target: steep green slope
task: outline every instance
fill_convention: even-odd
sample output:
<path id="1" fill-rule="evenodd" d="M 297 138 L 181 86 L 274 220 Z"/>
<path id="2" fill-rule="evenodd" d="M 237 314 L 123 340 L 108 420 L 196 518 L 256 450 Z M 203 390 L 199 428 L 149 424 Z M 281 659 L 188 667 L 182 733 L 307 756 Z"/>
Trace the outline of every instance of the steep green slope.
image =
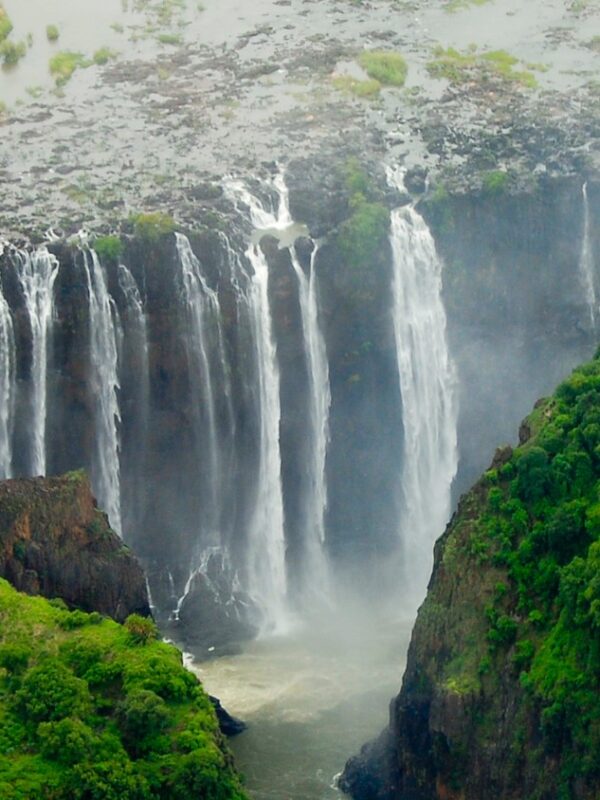
<path id="1" fill-rule="evenodd" d="M 219 731 L 212 705 L 195 677 L 182 667 L 180 654 L 174 647 L 157 641 L 153 622 L 133 614 L 122 626 L 95 613 L 70 612 L 62 602 L 23 595 L 0 579 L 0 797 L 4 800 L 185 800 L 196 797 L 211 800 L 244 800 L 244 795 Z"/>
<path id="2" fill-rule="evenodd" d="M 427 597 L 416 622 L 401 694 L 392 705 L 389 730 L 348 764 L 341 785 L 355 797 L 463 800 L 563 800 L 600 798 L 600 359 L 578 368 L 549 400 L 540 401 L 520 430 L 520 447 L 498 450 L 491 468 L 462 500 L 448 528 L 436 547 L 435 565 Z"/>

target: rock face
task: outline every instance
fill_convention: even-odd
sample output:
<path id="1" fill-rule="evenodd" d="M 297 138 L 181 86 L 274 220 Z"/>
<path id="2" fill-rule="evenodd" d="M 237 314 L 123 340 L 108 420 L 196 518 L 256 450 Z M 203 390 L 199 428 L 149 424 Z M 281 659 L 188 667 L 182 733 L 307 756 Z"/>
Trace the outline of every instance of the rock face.
<path id="1" fill-rule="evenodd" d="M 75 472 L 62 477 L 10 480 L 0 483 L 0 575 L 8 580 L 19 590 L 34 595 L 39 594 L 49 598 L 61 597 L 68 605 L 88 611 L 96 611 L 122 622 L 131 612 L 149 616 L 150 612 L 144 576 L 141 568 L 133 555 L 109 526 L 106 515 L 97 508 L 85 473 Z"/>
<path id="2" fill-rule="evenodd" d="M 460 501 L 456 513 L 435 548 L 435 564 L 426 600 L 418 612 L 401 691 L 391 704 L 389 727 L 347 764 L 340 781 L 341 788 L 357 800 L 515 800 L 519 798 L 589 800 L 600 797 L 600 749 L 598 731 L 600 716 L 600 641 L 598 624 L 600 547 L 597 504 L 600 464 L 595 450 L 597 429 L 589 427 L 600 406 L 600 364 L 597 360 L 576 370 L 551 399 L 539 402 L 520 430 L 520 446 L 499 448 L 489 470 Z"/>

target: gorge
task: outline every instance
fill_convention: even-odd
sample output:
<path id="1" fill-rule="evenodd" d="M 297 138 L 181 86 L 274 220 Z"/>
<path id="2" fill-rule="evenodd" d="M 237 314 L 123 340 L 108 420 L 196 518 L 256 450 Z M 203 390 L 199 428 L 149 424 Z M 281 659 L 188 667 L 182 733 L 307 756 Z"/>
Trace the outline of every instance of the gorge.
<path id="1" fill-rule="evenodd" d="M 333 776 L 384 726 L 386 703 L 400 688 L 410 631 L 452 510 L 536 402 L 595 352 L 597 342 L 600 197 L 594 3 L 490 3 L 290 1 L 105 4 L 93 33 L 69 0 L 55 0 L 63 40 L 55 47 L 37 28 L 28 54 L 6 78 L 9 108 L 1 112 L 0 347 L 0 478 L 55 475 L 84 468 L 113 529 L 137 555 L 145 571 L 152 610 L 162 634 L 186 651 L 186 662 L 250 729 L 232 743 L 253 797 L 304 800 L 340 796 Z M 412 799 L 412 786 L 390 787 L 386 748 L 376 750 L 364 773 L 379 769 L 370 795 L 346 776 L 344 786 L 363 798 Z M 39 60 L 61 47 L 89 52 L 59 87 L 51 88 Z M 446 774 L 441 788 L 430 782 L 418 799 L 455 798 Z M 27 26 L 15 2 L 4 4 L 19 36 Z M 40 92 L 25 92 L 27 70 L 36 73 Z M 109 52 L 104 63 L 91 54 L 104 44 Z"/>

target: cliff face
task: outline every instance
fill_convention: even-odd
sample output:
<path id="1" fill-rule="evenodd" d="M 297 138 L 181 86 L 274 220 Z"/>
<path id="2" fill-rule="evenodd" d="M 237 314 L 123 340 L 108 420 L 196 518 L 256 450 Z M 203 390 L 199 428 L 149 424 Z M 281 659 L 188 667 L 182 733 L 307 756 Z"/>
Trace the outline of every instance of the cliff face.
<path id="1" fill-rule="evenodd" d="M 150 614 L 144 575 L 134 556 L 110 528 L 105 514 L 97 508 L 88 480 L 84 473 L 74 472 L 61 477 L 11 480 L 0 483 L 0 577 L 4 577 L 18 589 L 29 594 L 40 594 L 49 598 L 60 597 L 70 605 L 88 611 L 96 611 L 122 622 L 131 613 Z"/>
<path id="2" fill-rule="evenodd" d="M 443 537 L 436 544 L 434 569 L 427 597 L 416 619 L 401 694 L 391 703 L 389 728 L 347 764 L 340 786 L 358 800 L 478 800 L 482 798 L 542 800 L 592 800 L 600 795 L 600 739 L 599 514 L 600 462 L 599 455 L 600 361 L 595 361 L 577 370 L 550 400 L 541 401 L 520 429 L 520 447 L 499 449 L 489 470 L 462 499 Z"/>

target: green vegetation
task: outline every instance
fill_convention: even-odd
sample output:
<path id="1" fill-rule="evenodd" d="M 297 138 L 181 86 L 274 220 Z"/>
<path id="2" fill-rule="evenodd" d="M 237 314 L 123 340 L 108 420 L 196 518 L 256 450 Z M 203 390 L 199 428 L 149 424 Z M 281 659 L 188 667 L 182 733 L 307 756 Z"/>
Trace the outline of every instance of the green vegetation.
<path id="1" fill-rule="evenodd" d="M 478 53 L 476 47 L 472 47 L 466 52 L 461 52 L 452 47 L 445 49 L 438 45 L 433 51 L 434 59 L 427 63 L 427 70 L 432 77 L 446 79 L 453 83 L 462 83 L 475 80 L 480 81 L 496 79 L 531 89 L 537 86 L 536 78 L 531 71 L 514 69 L 519 60 L 505 51 L 501 50 Z"/>
<path id="2" fill-rule="evenodd" d="M 371 98 L 377 96 L 383 86 L 391 86 L 400 87 L 404 85 L 407 72 L 407 66 L 404 59 L 399 53 L 388 51 L 364 51 L 359 57 L 358 61 L 363 70 L 367 73 L 369 79 L 362 79 L 347 75 L 336 75 L 333 79 L 333 85 L 339 90 L 361 98 Z"/>
<path id="3" fill-rule="evenodd" d="M 595 779 L 600 758 L 600 358 L 579 368 L 558 389 L 554 397 L 538 405 L 525 424 L 532 435 L 497 468 L 488 471 L 476 491 L 482 493 L 480 506 L 469 527 L 456 526 L 456 537 L 468 530 L 465 546 L 481 567 L 506 578 L 496 583 L 491 602 L 486 605 L 488 657 L 484 667 L 479 653 L 480 680 L 496 680 L 508 661 L 519 678 L 529 713 L 539 715 L 542 737 L 539 749 L 530 757 L 560 758 L 561 773 L 558 797 L 571 797 L 569 787 L 574 778 Z"/>
<path id="4" fill-rule="evenodd" d="M 108 261 L 117 262 L 121 255 L 123 248 L 123 244 L 119 236 L 113 235 L 97 237 L 94 241 L 93 248 L 102 262 Z"/>
<path id="5" fill-rule="evenodd" d="M 377 251 L 381 248 L 382 243 L 387 237 L 390 221 L 389 209 L 376 199 L 376 191 L 368 175 L 357 160 L 353 158 L 348 161 L 345 168 L 345 185 L 350 194 L 349 205 L 350 217 L 341 224 L 338 234 L 338 244 L 347 264 L 356 269 L 368 267 Z"/>
<path id="6" fill-rule="evenodd" d="M 455 13 L 455 12 L 469 8 L 473 6 L 481 6 L 486 4 L 490 0 L 448 0 L 445 6 L 445 11 L 449 13 Z"/>
<path id="7" fill-rule="evenodd" d="M 214 800 L 244 800 L 245 796 L 222 743 L 212 705 L 195 677 L 182 667 L 178 650 L 156 640 L 156 630 L 150 620 L 129 618 L 124 627 L 94 614 L 66 611 L 64 604 L 18 594 L 8 583 L 0 579 L 0 796 L 5 800 L 187 800 L 193 796 Z"/>
<path id="8" fill-rule="evenodd" d="M 364 51 L 359 58 L 359 64 L 366 71 L 370 78 L 377 81 L 384 86 L 393 86 L 400 87 L 404 85 L 407 73 L 407 66 L 405 60 L 399 53 L 387 51 Z"/>
<path id="9" fill-rule="evenodd" d="M 182 43 L 182 38 L 179 34 L 167 33 L 162 33 L 157 36 L 157 40 L 159 43 L 173 45 L 178 45 Z"/>
<path id="10" fill-rule="evenodd" d="M 93 57 L 93 63 L 97 65 L 102 65 L 106 64 L 110 60 L 116 58 L 117 54 L 116 52 L 107 47 L 102 47 L 95 51 Z"/>
<path id="11" fill-rule="evenodd" d="M 347 75 L 338 75 L 333 78 L 333 84 L 335 88 L 346 93 L 362 98 L 366 98 L 376 96 L 380 93 L 381 85 L 378 80 L 360 80 Z"/>
<path id="12" fill-rule="evenodd" d="M 501 194 L 507 189 L 510 182 L 510 178 L 507 172 L 500 170 L 495 170 L 484 174 L 482 183 L 483 189 L 486 194 L 496 195 Z"/>
<path id="13" fill-rule="evenodd" d="M 61 51 L 50 59 L 49 66 L 50 72 L 55 78 L 57 86 L 62 86 L 68 82 L 77 68 L 86 68 L 90 63 L 82 53 L 70 51 Z"/>
<path id="14" fill-rule="evenodd" d="M 0 59 L 5 66 L 12 66 L 18 63 L 18 61 L 27 53 L 27 44 L 24 42 L 16 42 L 6 39 L 0 42 Z"/>
<path id="15" fill-rule="evenodd" d="M 53 42 L 57 41 L 59 37 L 60 33 L 58 27 L 53 24 L 49 24 L 46 28 L 46 34 L 48 41 Z"/>
<path id="16" fill-rule="evenodd" d="M 8 37 L 12 30 L 13 26 L 11 21 L 2 4 L 0 4 L 0 42 L 2 42 Z"/>
<path id="17" fill-rule="evenodd" d="M 153 212 L 151 213 L 139 213 L 131 216 L 130 220 L 133 225 L 135 235 L 143 239 L 150 241 L 156 241 L 159 237 L 173 232 L 176 226 L 174 220 L 170 215 L 160 212 Z"/>

